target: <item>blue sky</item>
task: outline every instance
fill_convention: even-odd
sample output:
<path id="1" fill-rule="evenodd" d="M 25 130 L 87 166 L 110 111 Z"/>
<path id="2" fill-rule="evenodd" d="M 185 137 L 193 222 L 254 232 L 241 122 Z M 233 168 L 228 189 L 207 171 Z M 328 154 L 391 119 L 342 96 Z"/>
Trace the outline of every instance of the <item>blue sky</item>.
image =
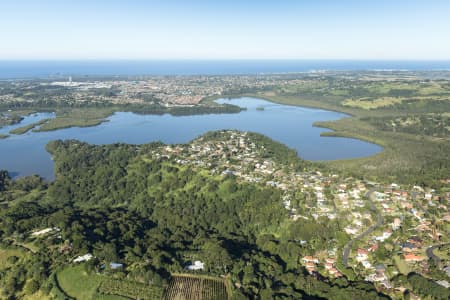
<path id="1" fill-rule="evenodd" d="M 341 0 L 252 1 L 246 0 L 177 1 L 173 0 L 160 1 L 116 0 L 0 0 L 0 59 L 361 59 L 450 60 L 450 0 L 376 0 L 371 1 Z"/>

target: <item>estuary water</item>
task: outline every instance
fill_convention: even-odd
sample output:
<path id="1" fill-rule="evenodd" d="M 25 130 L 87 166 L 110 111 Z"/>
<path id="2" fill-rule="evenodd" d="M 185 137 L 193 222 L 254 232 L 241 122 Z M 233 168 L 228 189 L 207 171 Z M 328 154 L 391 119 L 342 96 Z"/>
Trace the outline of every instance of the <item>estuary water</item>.
<path id="1" fill-rule="evenodd" d="M 59 139 L 76 139 L 94 144 L 108 144 L 120 142 L 135 144 L 142 144 L 154 141 L 161 141 L 165 143 L 186 143 L 208 131 L 227 129 L 235 129 L 245 131 L 251 131 L 263 134 L 296 150 L 301 158 L 315 161 L 320 160 L 330 160 L 363 157 L 375 154 L 383 150 L 380 146 L 356 139 L 335 137 L 323 137 L 319 135 L 328 129 L 313 127 L 313 123 L 317 121 L 326 121 L 339 119 L 348 116 L 341 113 L 317 109 L 276 104 L 261 99 L 249 98 L 219 99 L 218 103 L 228 103 L 247 108 L 241 112 L 234 114 L 214 114 L 185 116 L 159 115 L 141 115 L 128 112 L 119 112 L 109 117 L 108 121 L 97 126 L 81 128 L 76 127 L 47 132 L 31 132 L 21 135 L 11 135 L 5 139 L 0 139 L 0 169 L 7 169 L 13 177 L 38 174 L 49 180 L 54 179 L 53 162 L 50 155 L 45 151 L 45 146 L 49 141 Z M 37 121 L 41 119 L 54 117 L 54 113 L 39 113 L 27 117 L 19 124 L 0 128 L 0 134 L 7 134 L 11 130 Z"/>

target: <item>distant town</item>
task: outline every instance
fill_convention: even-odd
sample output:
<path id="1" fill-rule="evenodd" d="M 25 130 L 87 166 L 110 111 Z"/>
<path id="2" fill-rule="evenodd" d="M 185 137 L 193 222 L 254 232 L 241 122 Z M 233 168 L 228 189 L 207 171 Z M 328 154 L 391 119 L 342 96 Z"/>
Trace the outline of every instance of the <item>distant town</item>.
<path id="1" fill-rule="evenodd" d="M 130 104 L 134 103 L 161 104 L 167 106 L 176 106 L 180 105 L 193 106 L 208 98 L 257 92 L 271 96 L 276 95 L 272 91 L 276 88 L 279 92 L 288 93 L 294 86 L 303 86 L 309 89 L 314 89 L 314 94 L 337 91 L 345 86 L 347 81 L 364 83 L 374 81 L 408 82 L 412 84 L 418 81 L 423 81 L 423 84 L 430 85 L 429 80 L 434 78 L 441 79 L 450 78 L 450 73 L 446 71 L 429 73 L 419 72 L 373 72 L 349 72 L 327 71 L 314 71 L 316 72 L 296 73 L 247 75 L 187 76 L 145 76 L 123 77 L 60 77 L 54 80 L 50 79 L 42 79 L 8 80 L 0 81 L 0 103 L 7 104 L 17 101 L 21 102 L 32 103 L 44 100 L 52 100 L 58 103 L 70 103 L 74 104 L 93 103 Z M 334 86 L 330 89 L 322 84 L 334 78 Z M 429 78 L 425 83 L 424 78 Z"/>

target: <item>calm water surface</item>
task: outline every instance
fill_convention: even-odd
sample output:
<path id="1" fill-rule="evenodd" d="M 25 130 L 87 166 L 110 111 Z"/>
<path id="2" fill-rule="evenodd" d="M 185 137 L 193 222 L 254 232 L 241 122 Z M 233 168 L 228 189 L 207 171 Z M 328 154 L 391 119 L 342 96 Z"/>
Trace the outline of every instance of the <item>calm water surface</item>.
<path id="1" fill-rule="evenodd" d="M 210 130 L 231 129 L 258 132 L 297 150 L 300 157 L 310 160 L 329 160 L 362 157 L 372 155 L 383 149 L 377 145 L 350 138 L 323 137 L 319 134 L 329 130 L 311 126 L 316 121 L 322 121 L 339 119 L 346 116 L 345 114 L 323 110 L 275 104 L 264 100 L 251 98 L 221 99 L 217 102 L 234 104 L 248 109 L 237 114 L 219 114 L 184 116 L 158 115 L 139 115 L 127 112 L 116 113 L 108 118 L 109 121 L 95 127 L 77 128 L 71 128 L 48 132 L 29 132 L 23 135 L 12 135 L 8 138 L 0 141 L 0 169 L 6 169 L 14 176 L 23 176 L 33 174 L 38 174 L 48 179 L 54 179 L 53 164 L 50 156 L 45 150 L 45 146 L 50 140 L 61 139 L 76 139 L 95 144 L 107 144 L 119 142 L 138 144 L 148 143 L 154 141 L 161 141 L 165 143 L 185 143 Z M 0 133 L 8 133 L 11 129 L 35 122 L 43 118 L 54 117 L 54 114 L 44 113 L 27 117 L 18 125 L 1 128 Z M 265 110 L 256 109 L 261 107 Z"/>
<path id="2" fill-rule="evenodd" d="M 0 79 L 23 78 L 42 78 L 68 76 L 102 76 L 171 75 L 210 75 L 249 74 L 307 72 L 315 70 L 333 70 L 337 71 L 348 70 L 413 70 L 417 71 L 424 70 L 450 70 L 450 61 L 412 61 L 402 60 L 398 61 L 366 60 L 142 60 L 124 60 L 52 61 L 10 61 L 0 60 Z"/>

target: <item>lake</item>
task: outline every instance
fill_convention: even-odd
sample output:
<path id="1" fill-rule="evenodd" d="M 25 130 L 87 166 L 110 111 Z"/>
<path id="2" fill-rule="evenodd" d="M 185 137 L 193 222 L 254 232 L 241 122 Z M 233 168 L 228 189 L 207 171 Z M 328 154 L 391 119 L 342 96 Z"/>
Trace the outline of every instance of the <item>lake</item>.
<path id="1" fill-rule="evenodd" d="M 335 137 L 320 137 L 321 133 L 329 130 L 311 126 L 315 121 L 326 121 L 339 119 L 348 116 L 341 113 L 317 109 L 277 104 L 264 100 L 252 98 L 241 98 L 237 99 L 218 99 L 218 103 L 228 103 L 247 108 L 243 111 L 235 114 L 217 114 L 182 116 L 162 115 L 141 115 L 128 112 L 119 112 L 109 117 L 108 121 L 97 126 L 81 128 L 76 127 L 47 132 L 31 132 L 21 135 L 12 135 L 6 139 L 0 140 L 0 169 L 7 169 L 13 177 L 38 174 L 49 180 L 54 179 L 53 168 L 53 163 L 50 156 L 45 150 L 45 146 L 49 141 L 59 139 L 75 139 L 94 144 L 107 144 L 119 142 L 134 144 L 141 144 L 156 141 L 161 141 L 165 143 L 186 143 L 208 131 L 224 129 L 236 129 L 244 131 L 251 131 L 263 134 L 296 150 L 300 157 L 309 160 L 330 160 L 363 157 L 375 154 L 383 150 L 380 146 L 356 139 Z M 0 133 L 6 134 L 12 129 L 32 123 L 44 118 L 54 117 L 54 113 L 39 113 L 27 117 L 19 124 L 1 128 Z"/>

